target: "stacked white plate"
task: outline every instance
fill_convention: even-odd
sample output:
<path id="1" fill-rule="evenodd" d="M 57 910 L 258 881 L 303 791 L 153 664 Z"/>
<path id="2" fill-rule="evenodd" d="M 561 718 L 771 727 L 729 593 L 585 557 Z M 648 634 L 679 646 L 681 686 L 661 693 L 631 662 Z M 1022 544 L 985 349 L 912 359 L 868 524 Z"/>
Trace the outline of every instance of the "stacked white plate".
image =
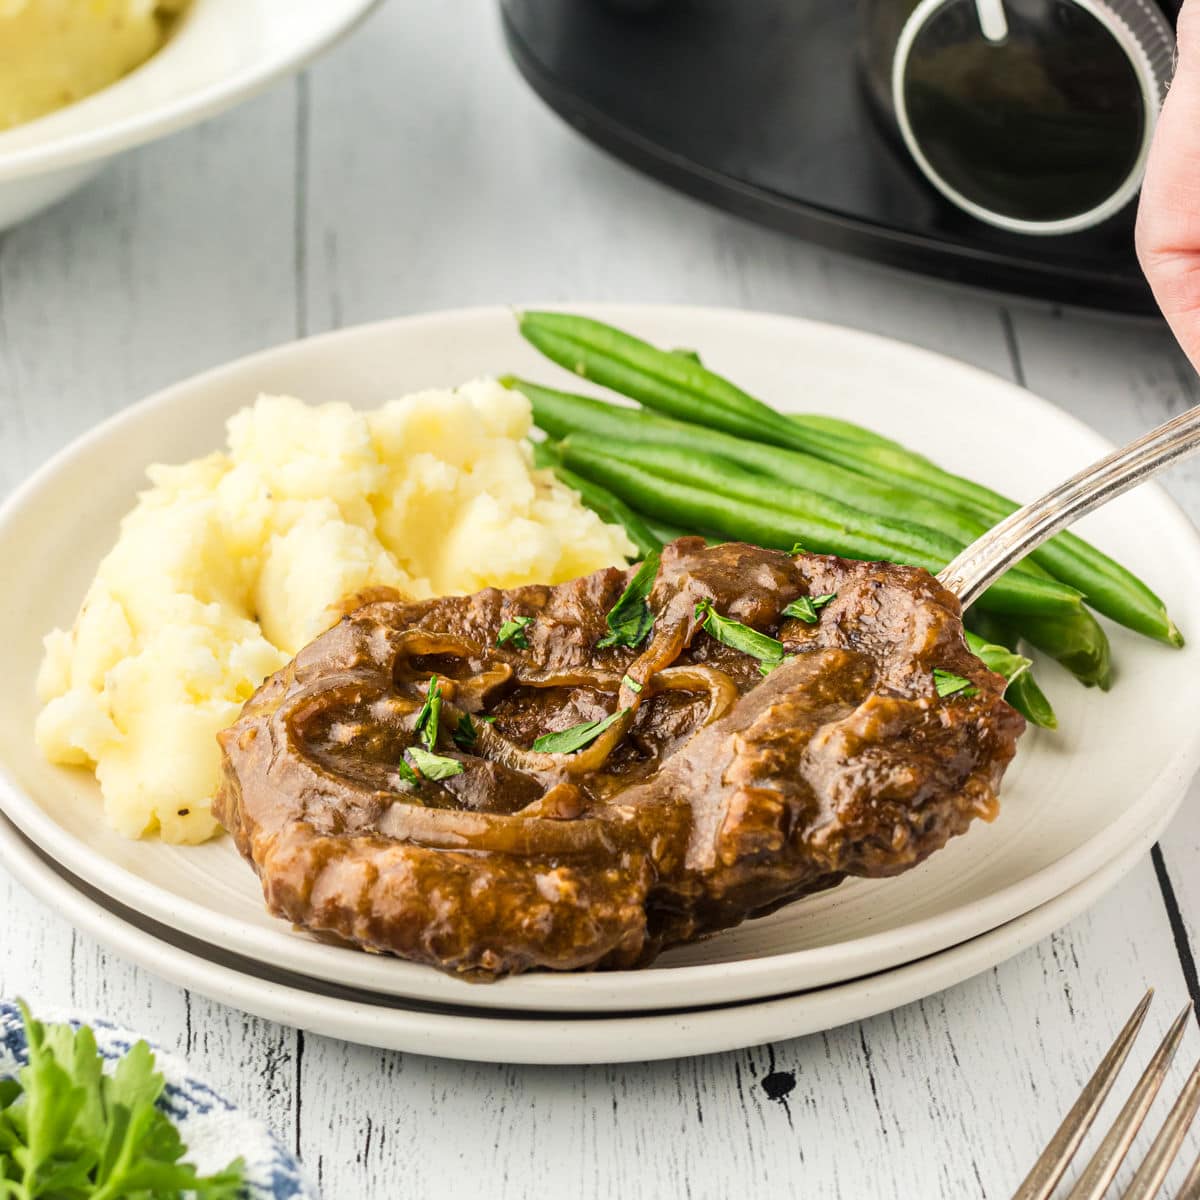
<path id="1" fill-rule="evenodd" d="M 320 942 L 265 914 L 256 878 L 226 838 L 196 848 L 127 841 L 103 826 L 91 775 L 46 765 L 33 748 L 34 680 L 46 628 L 67 623 L 152 461 L 183 461 L 222 444 L 224 419 L 263 390 L 372 406 L 405 392 L 510 371 L 561 383 L 563 377 L 519 341 L 511 311 L 488 309 L 420 317 L 349 330 L 266 352 L 182 383 L 120 414 L 49 463 L 0 511 L 0 554 L 9 584 L 0 598 L 5 688 L 0 695 L 0 806 L 12 823 L 0 825 L 4 865 L 27 886 L 112 948 L 183 985 L 268 1017 L 372 1044 L 448 1056 L 530 1062 L 623 1061 L 723 1050 L 826 1028 L 915 999 L 993 965 L 1059 926 L 1105 891 L 1147 850 L 1174 813 L 1200 761 L 1200 731 L 1179 699 L 1195 689 L 1197 651 L 1172 650 L 1111 628 L 1119 681 L 1108 696 L 1082 689 L 1051 662 L 1037 665 L 1059 713 L 1059 731 L 1029 730 L 1005 782 L 1002 814 L 992 826 L 979 823 L 921 867 L 893 880 L 855 880 L 703 942 L 668 952 L 652 968 L 633 972 L 522 976 L 491 985 L 471 985 L 412 964 Z M 782 409 L 823 411 L 858 419 L 1005 493 L 1029 498 L 1106 451 L 1104 441 L 1072 418 L 1004 381 L 939 356 L 853 331 L 785 318 L 719 310 L 609 306 L 586 310 L 665 345 L 695 347 L 706 363 Z M 1200 542 L 1190 523 L 1161 490 L 1147 487 L 1083 521 L 1080 531 L 1144 575 L 1161 593 L 1184 632 L 1200 632 Z"/>

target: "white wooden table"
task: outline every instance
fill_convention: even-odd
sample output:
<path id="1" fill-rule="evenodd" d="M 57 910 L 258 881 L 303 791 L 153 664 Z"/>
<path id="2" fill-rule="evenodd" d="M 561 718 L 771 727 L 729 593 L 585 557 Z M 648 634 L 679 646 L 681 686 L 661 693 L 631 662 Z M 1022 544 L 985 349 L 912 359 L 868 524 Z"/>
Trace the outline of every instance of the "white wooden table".
<path id="1" fill-rule="evenodd" d="M 1200 398 L 1200 385 L 1162 329 L 997 302 L 865 266 L 734 220 L 666 190 L 605 157 L 565 128 L 523 86 L 502 50 L 495 10 L 480 0 L 394 1 L 312 71 L 215 122 L 128 156 L 79 196 L 0 240 L 0 491 L 6 491 L 57 448 L 104 416 L 181 376 L 267 345 L 347 324 L 417 311 L 492 302 L 611 299 L 739 305 L 829 319 L 926 345 L 1023 383 L 1121 441 Z M 331 1200 L 418 1197 L 849 1198 L 1007 1197 L 1146 984 L 1160 989 L 1148 1027 L 1159 1034 L 1189 993 L 1200 1002 L 1200 788 L 1157 848 L 1094 910 L 1011 962 L 937 997 L 827 1035 L 710 1058 L 642 1066 L 550 1070 L 464 1064 L 366 1050 L 257 1020 L 185 992 L 110 955 L 0 874 L 0 993 L 109 1015 L 186 1054 L 216 1086 L 290 1136 Z M 1166 485 L 1200 517 L 1200 465 L 1177 470 Z M 1188 1066 L 1200 1049 L 1200 1031 L 1185 1043 Z"/>

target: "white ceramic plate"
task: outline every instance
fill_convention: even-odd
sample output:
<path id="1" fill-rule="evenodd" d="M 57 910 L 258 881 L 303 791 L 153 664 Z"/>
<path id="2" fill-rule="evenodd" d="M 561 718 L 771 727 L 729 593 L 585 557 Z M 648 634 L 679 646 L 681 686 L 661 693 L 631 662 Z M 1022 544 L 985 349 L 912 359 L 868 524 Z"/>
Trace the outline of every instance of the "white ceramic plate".
<path id="1" fill-rule="evenodd" d="M 36 120 L 0 132 L 0 230 L 63 197 L 93 175 L 111 155 L 210 117 L 251 95 L 285 73 L 299 69 L 358 22 L 379 0 L 195 0 L 164 47 L 144 64 L 114 84 L 78 102 Z"/>
<path id="2" fill-rule="evenodd" d="M 532 1064 L 639 1062 L 721 1052 L 802 1036 L 867 1018 L 940 991 L 1002 962 L 1062 926 L 1112 887 L 1148 850 L 1158 832 L 1148 831 L 1080 885 L 1013 921 L 958 946 L 907 965 L 831 987 L 749 1003 L 653 1014 L 529 1015 L 503 1010 L 489 1013 L 389 999 L 281 973 L 167 931 L 115 906 L 60 870 L 0 816 L 0 861 L 23 886 L 75 925 L 123 957 L 176 984 L 256 1015 L 323 1035 L 382 1048 L 455 1059 Z"/>
<path id="3" fill-rule="evenodd" d="M 490 309 L 428 316 L 350 330 L 272 350 L 175 386 L 98 428 L 47 465 L 0 509 L 0 557 L 9 586 L 1 590 L 0 806 L 43 850 L 103 893 L 173 929 L 253 959 L 320 979 L 430 1002 L 536 1011 L 620 1011 L 720 1004 L 824 986 L 916 960 L 1011 921 L 1082 882 L 1173 812 L 1200 759 L 1200 727 L 1194 719 L 1200 653 L 1173 650 L 1113 630 L 1119 681 L 1109 696 L 1083 690 L 1050 663 L 1038 666 L 1060 712 L 1061 732 L 1027 734 L 1004 788 L 1002 815 L 992 826 L 977 824 L 918 869 L 894 880 L 852 881 L 725 934 L 669 952 L 654 968 L 636 972 L 527 976 L 477 987 L 409 963 L 318 943 L 266 914 L 255 877 L 226 840 L 189 848 L 126 840 L 103 827 L 91 775 L 43 763 L 31 740 L 40 636 L 51 623 L 66 624 L 152 460 L 188 459 L 220 445 L 223 419 L 261 390 L 293 392 L 312 402 L 346 398 L 366 407 L 406 391 L 507 369 L 561 382 L 562 376 L 521 343 L 508 310 Z M 777 405 L 847 414 L 912 442 L 945 463 L 1020 496 L 1034 495 L 1103 452 L 1104 442 L 1069 416 L 1004 381 L 933 354 L 850 330 L 746 312 L 628 306 L 592 310 L 664 344 L 697 347 L 709 363 Z M 1147 487 L 1087 519 L 1083 530 L 1156 583 L 1185 631 L 1200 639 L 1200 550 L 1193 527 L 1160 490 Z"/>

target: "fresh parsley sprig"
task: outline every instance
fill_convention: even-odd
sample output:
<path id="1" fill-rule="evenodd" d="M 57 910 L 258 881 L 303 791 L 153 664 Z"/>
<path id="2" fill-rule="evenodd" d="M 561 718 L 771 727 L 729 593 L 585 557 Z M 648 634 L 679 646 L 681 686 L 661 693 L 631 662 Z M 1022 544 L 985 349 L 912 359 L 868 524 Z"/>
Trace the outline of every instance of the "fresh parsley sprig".
<path id="1" fill-rule="evenodd" d="M 616 646 L 637 647 L 648 637 L 653 627 L 654 620 L 648 601 L 660 563 L 660 555 L 652 551 L 645 559 L 610 611 L 605 615 L 609 632 L 596 643 L 597 648 Z"/>
<path id="2" fill-rule="evenodd" d="M 415 730 L 419 738 L 431 752 L 435 750 L 439 733 L 442 698 L 438 676 L 434 674 L 430 678 L 424 703 L 418 711 L 415 724 Z"/>
<path id="3" fill-rule="evenodd" d="M 435 754 L 416 746 L 407 748 L 407 757 L 419 772 L 422 778 L 430 780 L 441 780 L 462 774 L 464 770 L 463 764 L 456 759 Z"/>
<path id="4" fill-rule="evenodd" d="M 438 676 L 434 674 L 430 678 L 424 703 L 418 711 L 415 723 L 415 733 L 422 744 L 409 747 L 396 766 L 397 773 L 402 782 L 417 790 L 424 780 L 441 780 L 463 773 L 463 765 L 458 760 L 436 754 L 443 700 Z M 457 745 L 464 748 L 462 740 L 469 729 L 470 744 L 474 744 L 475 730 L 468 714 L 463 714 L 452 736 Z"/>
<path id="5" fill-rule="evenodd" d="M 960 695 L 964 697 L 971 697 L 978 694 L 978 688 L 968 679 L 946 670 L 936 668 L 932 671 L 936 692 L 939 697 L 944 698 L 954 695 Z"/>
<path id="6" fill-rule="evenodd" d="M 460 717 L 455 729 L 452 734 L 452 739 L 459 748 L 465 751 L 472 750 L 477 739 L 477 730 L 469 713 L 463 712 Z"/>
<path id="7" fill-rule="evenodd" d="M 421 775 L 402 757 L 397 765 L 397 773 L 400 779 L 407 785 L 415 789 L 419 789 L 422 781 Z"/>
<path id="8" fill-rule="evenodd" d="M 567 729 L 543 735 L 537 738 L 533 744 L 533 750 L 538 752 L 563 754 L 575 752 L 589 745 L 625 715 L 630 709 L 621 709 L 600 720 L 583 722 Z"/>
<path id="9" fill-rule="evenodd" d="M 789 662 L 793 661 L 796 656 L 785 654 L 783 657 L 777 660 L 764 661 L 759 664 L 759 672 L 764 678 L 768 676 L 777 668 L 784 665 Z"/>
<path id="10" fill-rule="evenodd" d="M 496 647 L 511 645 L 521 649 L 528 649 L 530 645 L 528 638 L 527 631 L 534 621 L 533 616 L 520 616 L 504 621 L 501 625 L 496 638 Z"/>
<path id="11" fill-rule="evenodd" d="M 156 1071 L 154 1055 L 143 1040 L 131 1048 L 108 1074 L 90 1028 L 34 1021 L 26 1005 L 19 1002 L 27 1038 L 29 1061 L 14 1080 L 0 1080 L 0 1195 L 21 1200 L 100 1200 L 150 1196 L 173 1200 L 234 1200 L 243 1194 L 243 1160 L 237 1159 L 215 1175 L 200 1177 L 193 1165 L 181 1161 L 187 1150 L 170 1116 L 155 1104 L 164 1089 L 164 1077 Z"/>
<path id="12" fill-rule="evenodd" d="M 819 611 L 836 599 L 836 593 L 814 596 L 799 596 L 783 608 L 783 615 L 798 619 L 808 624 L 817 624 L 819 620 Z"/>
<path id="13" fill-rule="evenodd" d="M 766 664 L 778 665 L 784 659 L 784 647 L 780 641 L 731 618 L 725 617 L 716 612 L 710 600 L 702 600 L 695 607 L 695 618 L 700 626 L 720 643 L 747 654 Z"/>

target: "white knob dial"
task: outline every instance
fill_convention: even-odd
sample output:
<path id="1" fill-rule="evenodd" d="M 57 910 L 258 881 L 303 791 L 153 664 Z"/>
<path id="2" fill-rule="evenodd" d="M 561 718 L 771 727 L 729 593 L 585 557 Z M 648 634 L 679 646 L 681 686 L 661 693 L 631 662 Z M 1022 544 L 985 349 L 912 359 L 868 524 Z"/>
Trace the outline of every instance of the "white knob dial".
<path id="1" fill-rule="evenodd" d="M 933 186 L 962 211 L 991 225 L 1023 234 L 1066 234 L 1095 226 L 1122 210 L 1138 191 L 1152 134 L 1173 67 L 1175 42 L 1171 24 L 1153 0 L 920 0 L 901 31 L 893 60 L 892 91 L 898 123 L 909 153 Z"/>

